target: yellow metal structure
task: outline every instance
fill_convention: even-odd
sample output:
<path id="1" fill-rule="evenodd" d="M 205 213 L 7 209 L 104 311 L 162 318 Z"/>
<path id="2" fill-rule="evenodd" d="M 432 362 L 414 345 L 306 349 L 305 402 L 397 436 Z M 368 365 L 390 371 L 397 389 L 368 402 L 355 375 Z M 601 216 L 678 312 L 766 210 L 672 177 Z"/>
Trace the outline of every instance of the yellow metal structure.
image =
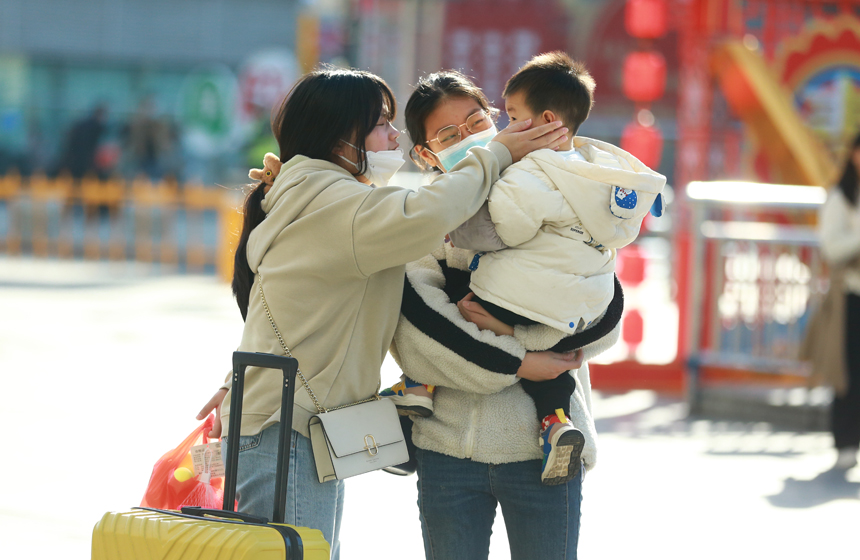
<path id="1" fill-rule="evenodd" d="M 808 129 L 793 106 L 789 95 L 773 75 L 758 52 L 747 47 L 740 40 L 728 40 L 713 51 L 711 59 L 712 70 L 719 82 L 722 91 L 734 113 L 746 124 L 770 163 L 774 181 L 790 184 L 818 186 L 828 185 L 836 179 L 837 170 L 833 160 L 819 140 Z"/>

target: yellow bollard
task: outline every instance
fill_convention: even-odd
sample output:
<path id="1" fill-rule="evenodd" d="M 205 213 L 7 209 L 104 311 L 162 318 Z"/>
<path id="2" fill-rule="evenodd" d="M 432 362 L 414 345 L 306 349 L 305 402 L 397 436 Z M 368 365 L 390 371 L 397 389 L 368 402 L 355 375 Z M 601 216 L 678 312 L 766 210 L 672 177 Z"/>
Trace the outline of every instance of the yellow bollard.
<path id="1" fill-rule="evenodd" d="M 101 186 L 101 193 L 104 201 L 108 206 L 110 214 L 110 234 L 108 242 L 108 258 L 112 260 L 124 260 L 126 257 L 126 243 L 121 230 L 115 235 L 116 230 L 121 228 L 123 218 L 122 209 L 126 202 L 126 187 L 124 179 L 120 176 L 114 176 L 103 182 Z"/>
<path id="2" fill-rule="evenodd" d="M 80 195 L 81 203 L 84 209 L 85 230 L 83 254 L 85 259 L 97 260 L 101 258 L 102 251 L 101 242 L 98 235 L 99 209 L 104 203 L 104 199 L 102 191 L 101 181 L 94 174 L 89 174 L 80 180 Z M 96 222 L 93 224 L 88 224 L 92 221 Z"/>
<path id="3" fill-rule="evenodd" d="M 148 178 L 139 174 L 132 182 L 131 199 L 134 203 L 133 228 L 134 236 L 135 260 L 149 262 L 153 261 L 153 254 L 151 209 L 155 201 L 152 185 Z"/>
<path id="4" fill-rule="evenodd" d="M 60 218 L 61 222 L 68 214 L 77 195 L 75 191 L 77 184 L 68 172 L 64 172 L 53 181 L 57 192 L 63 193 L 64 199 L 60 211 Z M 57 243 L 57 255 L 64 258 L 71 258 L 74 252 L 73 241 L 70 236 L 63 235 L 63 231 L 61 229 Z"/>
<path id="5" fill-rule="evenodd" d="M 207 189 L 201 182 L 185 183 L 183 190 L 183 199 L 186 212 L 186 219 L 189 225 L 185 251 L 185 262 L 187 271 L 201 271 L 209 261 L 214 263 L 215 258 L 198 237 L 193 235 L 193 229 L 191 225 L 193 215 L 198 218 L 209 209 L 220 213 L 221 193 L 220 189 Z"/>
<path id="6" fill-rule="evenodd" d="M 219 277 L 228 282 L 232 282 L 235 249 L 241 232 L 244 217 L 242 211 L 243 198 L 241 196 L 241 191 L 235 190 L 226 190 L 221 193 L 221 203 L 219 207 L 219 235 L 216 265 Z"/>
<path id="7" fill-rule="evenodd" d="M 29 188 L 33 205 L 32 246 L 34 255 L 44 257 L 51 254 L 54 245 L 59 253 L 59 240 L 51 240 L 49 232 L 49 225 L 48 206 L 52 204 L 59 204 L 60 210 L 60 219 L 72 192 L 73 180 L 67 175 L 62 175 L 54 179 L 48 179 L 44 174 L 38 173 L 31 176 L 29 182 Z"/>
<path id="8" fill-rule="evenodd" d="M 173 177 L 167 177 L 155 185 L 158 199 L 158 205 L 161 209 L 162 213 L 160 237 L 159 259 L 161 263 L 174 265 L 178 263 L 178 251 L 175 238 L 167 234 L 171 233 L 170 224 L 176 223 L 176 213 L 179 199 L 178 184 Z"/>
<path id="9" fill-rule="evenodd" d="M 14 200 L 17 199 L 22 188 L 22 179 L 16 168 L 0 179 L 0 200 L 5 200 L 7 205 L 7 210 L 11 210 Z M 16 220 L 11 220 L 9 229 L 5 239 L 0 238 L 0 249 L 2 249 L 8 254 L 19 254 L 21 250 L 21 231 L 16 229 Z M 15 212 L 9 211 L 10 216 Z"/>
<path id="10" fill-rule="evenodd" d="M 22 179 L 18 170 L 13 168 L 11 171 L 4 176 L 0 177 L 0 199 L 8 200 L 17 196 L 21 188 Z"/>

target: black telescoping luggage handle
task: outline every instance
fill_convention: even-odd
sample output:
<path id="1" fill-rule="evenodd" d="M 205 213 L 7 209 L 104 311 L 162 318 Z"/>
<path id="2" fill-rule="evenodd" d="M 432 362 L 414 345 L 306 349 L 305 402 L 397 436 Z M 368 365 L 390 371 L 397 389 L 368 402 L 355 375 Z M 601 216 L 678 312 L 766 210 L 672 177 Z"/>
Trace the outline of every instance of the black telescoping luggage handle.
<path id="1" fill-rule="evenodd" d="M 204 508 L 196 506 L 183 506 L 179 509 L 181 513 L 189 516 L 202 517 L 209 515 L 230 519 L 236 519 L 247 522 L 261 524 L 268 524 L 268 518 L 246 514 L 238 512 Z"/>
<path id="2" fill-rule="evenodd" d="M 232 385 L 225 480 L 223 499 L 223 510 L 232 512 L 234 508 L 236 489 L 239 445 L 245 370 L 249 366 L 276 369 L 283 371 L 282 397 L 280 421 L 280 435 L 278 448 L 276 472 L 275 499 L 272 521 L 276 523 L 284 523 L 289 465 L 289 454 L 292 426 L 292 415 L 294 403 L 294 386 L 299 362 L 293 358 L 263 353 L 241 352 L 233 352 L 233 372 Z"/>

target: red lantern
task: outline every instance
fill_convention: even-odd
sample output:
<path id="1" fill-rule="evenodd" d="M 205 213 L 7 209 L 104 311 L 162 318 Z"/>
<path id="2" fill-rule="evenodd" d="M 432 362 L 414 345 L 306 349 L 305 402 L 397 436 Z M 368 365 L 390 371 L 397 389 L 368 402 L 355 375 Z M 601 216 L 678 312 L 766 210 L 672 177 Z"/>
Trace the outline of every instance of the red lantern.
<path id="1" fill-rule="evenodd" d="M 644 337 L 644 321 L 640 311 L 633 309 L 624 315 L 622 322 L 622 338 L 628 345 L 631 352 L 635 351 L 635 349 L 642 341 Z"/>
<path id="2" fill-rule="evenodd" d="M 666 33 L 668 25 L 668 13 L 666 0 L 627 0 L 625 12 L 625 28 L 630 36 L 645 39 L 653 39 L 661 37 Z"/>
<path id="3" fill-rule="evenodd" d="M 634 52 L 627 55 L 623 65 L 623 90 L 626 97 L 636 102 L 651 102 L 661 98 L 665 90 L 666 76 L 667 72 L 665 59 L 660 53 L 653 51 Z"/>
<path id="4" fill-rule="evenodd" d="M 645 257 L 637 245 L 633 244 L 623 249 L 618 252 L 617 267 L 616 274 L 624 286 L 635 287 L 642 283 L 645 278 L 645 270 L 646 262 Z"/>
<path id="5" fill-rule="evenodd" d="M 637 122 L 633 121 L 624 128 L 621 139 L 621 148 L 633 155 L 649 168 L 656 169 L 659 164 L 662 155 L 663 139 L 660 130 L 652 126 L 643 126 Z"/>

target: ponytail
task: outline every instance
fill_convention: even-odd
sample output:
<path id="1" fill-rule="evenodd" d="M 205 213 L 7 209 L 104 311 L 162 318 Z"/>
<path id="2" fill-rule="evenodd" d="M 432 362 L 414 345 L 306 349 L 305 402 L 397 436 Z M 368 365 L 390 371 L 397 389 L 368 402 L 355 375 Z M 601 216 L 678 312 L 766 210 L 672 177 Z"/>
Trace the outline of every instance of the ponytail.
<path id="1" fill-rule="evenodd" d="M 266 215 L 262 208 L 261 204 L 265 195 L 267 183 L 261 182 L 254 187 L 247 197 L 244 204 L 244 216 L 242 230 L 234 257 L 234 270 L 232 284 L 232 290 L 244 322 L 247 317 L 251 290 L 254 278 L 254 274 L 249 265 L 247 255 L 247 245 L 249 237 L 253 229 L 262 222 Z"/>

